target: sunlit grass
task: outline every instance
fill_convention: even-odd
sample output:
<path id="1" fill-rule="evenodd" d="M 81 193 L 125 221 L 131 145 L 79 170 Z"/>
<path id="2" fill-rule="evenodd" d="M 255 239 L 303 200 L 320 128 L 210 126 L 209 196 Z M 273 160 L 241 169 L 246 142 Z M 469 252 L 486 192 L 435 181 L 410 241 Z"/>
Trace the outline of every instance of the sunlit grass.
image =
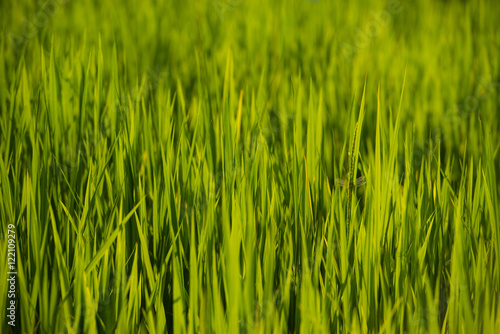
<path id="1" fill-rule="evenodd" d="M 278 332 L 452 332 L 496 332 L 500 327 L 500 268 L 498 262 L 500 236 L 498 164 L 499 132 L 500 35 L 496 26 L 500 13 L 493 2 L 415 1 L 332 4 L 322 0 L 281 2 L 217 1 L 178 3 L 130 0 L 126 5 L 113 1 L 56 1 L 43 4 L 21 1 L 2 5 L 0 48 L 0 258 L 7 259 L 7 224 L 17 225 L 17 290 L 16 331 L 28 333 L 161 332 L 271 333 Z M 367 184 L 353 191 L 336 186 L 336 177 L 352 184 L 362 174 Z M 4 278 L 0 282 L 0 310 L 7 308 L 7 284 Z M 366 31 L 383 16 L 385 21 L 369 36 Z M 3 318 L 0 333 L 14 331 Z M 0 261 L 0 274 L 7 276 L 7 262 Z M 356 46 L 355 52 L 346 54 L 345 45 Z"/>

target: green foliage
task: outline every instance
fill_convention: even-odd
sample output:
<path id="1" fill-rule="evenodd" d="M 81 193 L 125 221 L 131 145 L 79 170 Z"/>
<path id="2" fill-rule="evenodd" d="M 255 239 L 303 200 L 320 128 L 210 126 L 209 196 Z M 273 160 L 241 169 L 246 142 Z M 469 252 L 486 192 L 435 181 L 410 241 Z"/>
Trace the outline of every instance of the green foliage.
<path id="1" fill-rule="evenodd" d="M 1 4 L 0 67 L 0 274 L 7 276 L 7 225 L 16 225 L 17 306 L 15 331 L 26 333 L 151 333 L 398 332 L 494 332 L 500 330 L 500 229 L 499 172 L 500 36 L 496 29 L 500 11 L 493 1 L 358 1 L 340 4 L 326 1 L 150 1 L 49 1 L 45 3 L 22 1 Z M 367 184 L 350 194 L 332 181 L 343 176 L 365 176 Z M 8 284 L 0 279 L 0 333 L 14 332 L 5 320 Z"/>

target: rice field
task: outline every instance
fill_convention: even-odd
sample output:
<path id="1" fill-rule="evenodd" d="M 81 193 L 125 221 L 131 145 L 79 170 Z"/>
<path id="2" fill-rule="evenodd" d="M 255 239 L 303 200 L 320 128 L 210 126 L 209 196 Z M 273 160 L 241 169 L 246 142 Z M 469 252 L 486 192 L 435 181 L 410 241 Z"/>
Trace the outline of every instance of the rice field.
<path id="1" fill-rule="evenodd" d="M 492 333 L 500 331 L 500 218 L 499 183 L 500 103 L 500 7 L 493 1 L 370 0 L 346 2 L 319 0 L 264 1 L 235 0 L 177 1 L 131 0 L 92 0 L 0 1 L 0 316 L 0 333 Z"/>

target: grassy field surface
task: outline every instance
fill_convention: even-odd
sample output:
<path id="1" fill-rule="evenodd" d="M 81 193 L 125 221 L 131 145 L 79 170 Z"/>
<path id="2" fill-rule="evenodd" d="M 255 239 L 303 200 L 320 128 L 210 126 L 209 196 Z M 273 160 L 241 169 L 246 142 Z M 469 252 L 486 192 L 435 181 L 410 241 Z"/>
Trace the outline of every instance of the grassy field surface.
<path id="1" fill-rule="evenodd" d="M 0 0 L 0 333 L 356 333 L 492 333 L 500 331 L 500 203 L 499 199 L 500 87 L 500 7 L 493 1 L 370 0 L 349 2 L 318 0 L 265 1 L 235 0 L 182 1 Z"/>

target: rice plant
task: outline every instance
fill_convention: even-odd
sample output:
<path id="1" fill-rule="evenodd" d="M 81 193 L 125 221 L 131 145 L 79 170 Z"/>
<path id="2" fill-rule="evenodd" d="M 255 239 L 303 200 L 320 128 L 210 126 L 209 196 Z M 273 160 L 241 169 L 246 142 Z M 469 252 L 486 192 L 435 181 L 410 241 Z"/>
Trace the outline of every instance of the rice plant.
<path id="1" fill-rule="evenodd" d="M 327 1 L 135 1 L 34 1 L 0 2 L 0 275 L 0 333 L 337 333 L 422 333 L 494 333 L 500 331 L 500 251 L 499 180 L 500 35 L 497 30 L 500 8 L 492 1 L 357 1 L 346 3 Z"/>

